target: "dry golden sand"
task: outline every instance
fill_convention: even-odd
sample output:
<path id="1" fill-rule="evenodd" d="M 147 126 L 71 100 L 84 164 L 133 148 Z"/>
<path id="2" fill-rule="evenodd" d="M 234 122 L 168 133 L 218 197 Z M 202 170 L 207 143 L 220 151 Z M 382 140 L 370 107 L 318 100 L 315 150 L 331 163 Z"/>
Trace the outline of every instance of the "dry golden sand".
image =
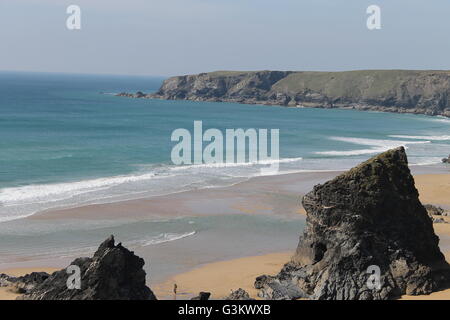
<path id="1" fill-rule="evenodd" d="M 424 203 L 428 203 L 445 206 L 450 206 L 450 174 L 429 174 L 425 175 L 419 175 L 415 176 L 416 187 L 419 191 L 420 195 L 420 200 Z"/>
<path id="2" fill-rule="evenodd" d="M 227 296 L 231 290 L 242 288 L 248 292 L 251 296 L 256 297 L 256 290 L 253 286 L 256 277 L 265 274 L 275 274 L 279 272 L 281 268 L 292 257 L 292 252 L 287 252 L 283 253 L 276 253 L 259 256 L 249 257 L 214 263 L 209 264 L 182 274 L 176 275 L 163 283 L 152 287 L 157 297 L 164 299 L 173 299 L 173 286 L 177 283 L 179 299 L 188 298 L 202 291 L 212 292 L 212 299 L 219 299 Z"/>

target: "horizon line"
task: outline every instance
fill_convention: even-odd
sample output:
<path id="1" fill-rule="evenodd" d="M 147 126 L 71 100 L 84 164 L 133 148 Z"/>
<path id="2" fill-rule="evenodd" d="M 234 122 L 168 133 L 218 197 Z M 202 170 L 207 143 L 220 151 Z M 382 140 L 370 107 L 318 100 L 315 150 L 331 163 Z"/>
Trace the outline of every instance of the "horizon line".
<path id="1" fill-rule="evenodd" d="M 450 72 L 450 69 L 406 69 L 402 68 L 372 69 L 363 69 L 352 69 L 336 71 L 337 70 L 300 70 L 278 69 L 266 69 L 244 70 L 222 69 L 220 70 L 206 71 L 194 73 L 179 73 L 175 75 L 164 75 L 142 74 L 109 73 L 100 73 L 60 71 L 54 71 L 18 70 L 0 69 L 0 73 L 13 73 L 36 74 L 44 74 L 65 75 L 88 76 L 94 76 L 139 77 L 169 78 L 176 76 L 192 75 L 196 75 L 204 73 L 225 72 L 257 72 L 270 71 L 293 72 L 312 72 L 335 73 L 347 72 L 366 71 L 431 71 L 429 72 L 438 71 L 445 71 Z"/>

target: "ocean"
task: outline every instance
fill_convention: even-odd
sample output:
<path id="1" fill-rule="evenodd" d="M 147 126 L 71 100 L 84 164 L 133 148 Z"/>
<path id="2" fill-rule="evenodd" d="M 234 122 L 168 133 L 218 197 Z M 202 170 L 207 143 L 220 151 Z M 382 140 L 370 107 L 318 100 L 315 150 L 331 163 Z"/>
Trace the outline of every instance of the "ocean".
<path id="1" fill-rule="evenodd" d="M 112 94 L 124 91 L 133 92 L 139 91 L 152 92 L 158 89 L 164 79 L 155 77 L 104 76 L 35 73 L 12 73 L 2 72 L 0 79 L 0 223 L 26 217 L 46 209 L 77 206 L 81 204 L 104 203 L 179 192 L 189 190 L 231 185 L 261 174 L 260 165 L 238 164 L 233 166 L 217 165 L 197 165 L 175 166 L 170 161 L 171 148 L 176 144 L 170 140 L 173 129 L 184 128 L 192 131 L 194 120 L 202 120 L 204 128 L 233 129 L 263 128 L 280 130 L 280 173 L 337 170 L 347 169 L 377 153 L 401 145 L 406 146 L 411 165 L 425 165 L 439 163 L 442 157 L 450 155 L 450 119 L 429 116 L 340 110 L 306 109 L 188 101 L 166 101 L 117 97 Z"/>

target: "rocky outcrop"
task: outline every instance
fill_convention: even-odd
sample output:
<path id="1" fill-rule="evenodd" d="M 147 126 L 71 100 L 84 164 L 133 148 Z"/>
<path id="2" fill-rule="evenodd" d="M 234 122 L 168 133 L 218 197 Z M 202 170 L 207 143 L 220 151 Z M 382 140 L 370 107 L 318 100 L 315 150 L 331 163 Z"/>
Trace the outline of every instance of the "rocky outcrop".
<path id="1" fill-rule="evenodd" d="M 127 249 L 120 244 L 115 245 L 115 241 L 113 235 L 102 243 L 92 258 L 78 258 L 70 264 L 79 268 L 80 272 L 80 288 L 73 287 L 69 289 L 68 282 L 70 275 L 65 268 L 50 275 L 42 275 L 33 286 L 25 289 L 26 293 L 19 299 L 32 300 L 156 300 L 154 294 L 145 284 L 146 273 L 143 269 L 144 264 L 144 260 Z M 16 282 L 20 282 L 20 278 Z"/>
<path id="2" fill-rule="evenodd" d="M 140 91 L 139 91 L 135 93 L 120 92 L 122 93 L 116 94 L 116 96 L 119 96 L 131 98 L 145 98 L 147 95 Z"/>
<path id="3" fill-rule="evenodd" d="M 413 178 L 408 167 L 406 153 L 402 147 L 377 156 L 324 184 L 315 186 L 313 190 L 303 197 L 303 205 L 307 212 L 307 224 L 292 261 L 285 265 L 277 276 L 264 276 L 257 278 L 254 286 L 260 290 L 260 296 L 269 299 L 295 299 L 300 298 L 346 300 L 392 299 L 405 294 L 412 295 L 428 294 L 449 285 L 450 275 L 450 268 L 438 246 L 439 238 L 435 235 L 431 221 L 426 210 L 420 202 Z"/>
<path id="4" fill-rule="evenodd" d="M 200 292 L 198 296 L 192 298 L 191 300 L 203 300 L 201 301 L 209 300 L 209 299 L 211 295 L 211 293 L 209 292 Z"/>
<path id="5" fill-rule="evenodd" d="M 152 98 L 174 100 L 216 101 L 301 107 L 332 108 L 347 108 L 363 110 L 368 110 L 450 116 L 450 71 L 377 70 L 363 70 L 361 71 L 335 72 L 306 72 L 272 71 L 239 72 L 225 71 L 173 77 L 166 80 L 158 91 L 154 94 L 136 93 L 121 93 L 117 96 L 139 98 Z"/>
<path id="6" fill-rule="evenodd" d="M 252 298 L 251 298 L 248 292 L 241 288 L 237 289 L 239 290 L 232 291 L 230 295 L 224 298 L 224 300 L 256 300 Z"/>
<path id="7" fill-rule="evenodd" d="M 443 163 L 447 163 L 450 164 L 450 154 L 448 158 L 443 158 L 442 161 Z"/>
<path id="8" fill-rule="evenodd" d="M 5 274 L 0 274 L 0 287 L 10 287 L 14 291 L 20 294 L 26 293 L 31 291 L 35 287 L 39 284 L 46 280 L 50 275 L 44 272 L 33 272 L 24 276 L 16 277 L 12 277 Z"/>
<path id="9" fill-rule="evenodd" d="M 447 223 L 443 217 L 442 219 L 442 216 L 446 216 L 449 214 L 440 207 L 429 204 L 424 205 L 424 206 L 427 211 L 427 212 L 433 223 Z"/>
<path id="10" fill-rule="evenodd" d="M 427 211 L 427 212 L 429 215 L 431 217 L 435 215 L 440 216 L 444 213 L 444 209 L 443 209 L 440 207 L 433 205 L 429 204 L 425 204 L 424 206 Z"/>

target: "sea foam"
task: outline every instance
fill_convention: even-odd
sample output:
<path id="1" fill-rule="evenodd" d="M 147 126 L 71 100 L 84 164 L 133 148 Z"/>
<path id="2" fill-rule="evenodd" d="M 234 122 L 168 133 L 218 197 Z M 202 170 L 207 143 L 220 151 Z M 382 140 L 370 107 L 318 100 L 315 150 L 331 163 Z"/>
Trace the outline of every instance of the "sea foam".
<path id="1" fill-rule="evenodd" d="M 418 136 L 408 135 L 390 135 L 389 137 L 404 139 L 423 140 L 442 141 L 450 140 L 450 135 L 441 135 L 437 136 L 427 135 Z"/>
<path id="2" fill-rule="evenodd" d="M 396 140 L 374 139 L 365 138 L 349 137 L 330 137 L 331 140 L 340 141 L 349 143 L 354 144 L 368 146 L 372 146 L 372 148 L 350 150 L 340 151 L 342 150 L 322 151 L 315 152 L 315 154 L 333 156 L 352 156 L 381 153 L 388 150 L 394 148 L 398 147 L 403 146 L 407 148 L 407 145 L 418 144 L 427 144 L 432 142 L 430 141 L 406 141 Z"/>

